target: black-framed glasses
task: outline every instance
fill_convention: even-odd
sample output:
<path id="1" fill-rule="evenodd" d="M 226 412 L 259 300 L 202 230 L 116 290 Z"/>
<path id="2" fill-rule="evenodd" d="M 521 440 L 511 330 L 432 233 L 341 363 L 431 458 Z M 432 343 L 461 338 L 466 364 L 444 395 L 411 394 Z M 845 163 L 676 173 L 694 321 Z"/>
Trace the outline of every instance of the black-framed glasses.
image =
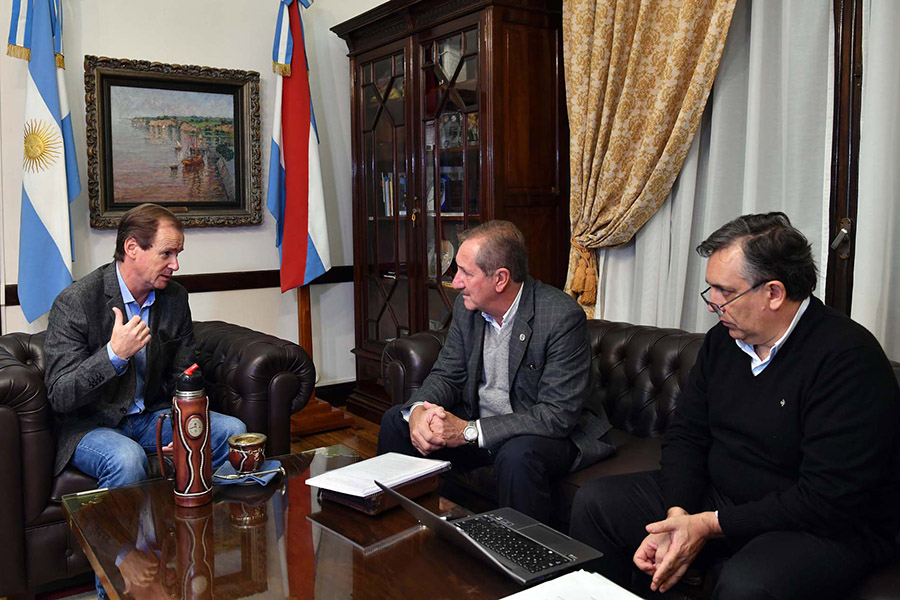
<path id="1" fill-rule="evenodd" d="M 706 288 L 704 291 L 700 292 L 700 295 L 703 301 L 720 317 L 724 314 L 724 307 L 730 304 L 746 294 L 757 289 L 766 283 L 765 281 L 758 283 L 744 291 L 722 304 L 717 304 L 709 300 L 708 296 L 712 286 Z"/>

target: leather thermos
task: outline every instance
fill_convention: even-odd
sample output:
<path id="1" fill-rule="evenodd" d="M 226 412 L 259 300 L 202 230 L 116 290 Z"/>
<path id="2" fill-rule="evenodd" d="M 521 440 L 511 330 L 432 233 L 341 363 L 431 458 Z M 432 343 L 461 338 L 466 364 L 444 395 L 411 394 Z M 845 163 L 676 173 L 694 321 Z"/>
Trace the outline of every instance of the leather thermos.
<path id="1" fill-rule="evenodd" d="M 211 501 L 212 491 L 211 444 L 209 426 L 209 402 L 204 390 L 202 377 L 198 369 L 198 365 L 194 364 L 177 377 L 171 416 L 172 426 L 174 477 L 174 491 L 175 503 L 180 506 L 191 507 L 204 505 Z M 163 421 L 168 415 L 161 415 L 157 425 L 157 442 L 161 471 L 165 473 L 161 449 L 161 428 Z"/>

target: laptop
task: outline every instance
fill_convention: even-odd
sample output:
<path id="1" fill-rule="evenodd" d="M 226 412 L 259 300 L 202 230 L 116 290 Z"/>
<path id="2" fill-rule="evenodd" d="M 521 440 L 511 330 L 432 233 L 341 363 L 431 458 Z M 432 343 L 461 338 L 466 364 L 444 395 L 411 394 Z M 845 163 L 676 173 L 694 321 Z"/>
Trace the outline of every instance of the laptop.
<path id="1" fill-rule="evenodd" d="M 549 527 L 522 513 L 510 508 L 502 508 L 449 521 L 431 512 L 419 504 L 375 480 L 375 482 L 384 492 L 396 499 L 401 506 L 439 537 L 460 547 L 522 585 L 532 585 L 580 567 L 601 557 L 602 553 Z"/>

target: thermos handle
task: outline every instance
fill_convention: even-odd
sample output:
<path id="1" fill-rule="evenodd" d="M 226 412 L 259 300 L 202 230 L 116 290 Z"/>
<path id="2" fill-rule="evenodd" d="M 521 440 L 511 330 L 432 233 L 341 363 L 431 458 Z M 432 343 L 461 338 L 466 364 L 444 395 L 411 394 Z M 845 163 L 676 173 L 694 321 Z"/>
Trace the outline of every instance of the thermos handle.
<path id="1" fill-rule="evenodd" d="M 164 413 L 159 415 L 157 422 L 156 435 L 156 444 L 161 476 L 165 479 L 166 474 L 163 457 L 161 438 L 162 425 L 164 420 L 171 415 L 168 413 Z"/>

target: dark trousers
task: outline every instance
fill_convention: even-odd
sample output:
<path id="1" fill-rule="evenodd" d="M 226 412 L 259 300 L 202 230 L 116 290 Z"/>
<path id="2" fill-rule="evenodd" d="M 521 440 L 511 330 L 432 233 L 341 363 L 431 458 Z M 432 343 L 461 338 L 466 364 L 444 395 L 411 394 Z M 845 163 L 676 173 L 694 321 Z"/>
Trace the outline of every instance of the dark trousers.
<path id="1" fill-rule="evenodd" d="M 846 598 L 848 591 L 871 569 L 871 557 L 862 542 L 832 540 L 800 531 L 772 531 L 737 544 L 724 539 L 709 540 L 695 561 L 695 567 L 715 566 L 713 572 L 718 574 L 713 593 L 713 599 L 732 600 L 811 599 Z M 653 471 L 593 480 L 582 487 L 575 497 L 571 519 L 570 535 L 602 551 L 605 555 L 598 566 L 599 572 L 616 583 L 646 597 L 661 597 L 649 591 L 650 579 L 634 567 L 632 557 L 646 536 L 645 525 L 665 518 L 667 510 L 660 485 L 660 471 Z M 712 490 L 705 499 L 703 510 L 717 510 L 732 503 L 726 498 Z"/>
<path id="2" fill-rule="evenodd" d="M 558 439 L 530 435 L 512 437 L 490 453 L 475 446 L 466 445 L 455 448 L 444 448 L 429 455 L 429 458 L 451 461 L 456 467 L 469 469 L 492 464 L 498 490 L 497 502 L 499 506 L 508 506 L 545 523 L 550 523 L 553 516 L 553 505 L 551 497 L 551 483 L 567 473 L 575 457 L 576 448 L 568 438 Z M 396 405 L 387 411 L 382 419 L 377 448 L 378 454 L 393 452 L 414 456 L 421 456 L 411 443 L 409 425 L 402 417 L 400 405 Z"/>

